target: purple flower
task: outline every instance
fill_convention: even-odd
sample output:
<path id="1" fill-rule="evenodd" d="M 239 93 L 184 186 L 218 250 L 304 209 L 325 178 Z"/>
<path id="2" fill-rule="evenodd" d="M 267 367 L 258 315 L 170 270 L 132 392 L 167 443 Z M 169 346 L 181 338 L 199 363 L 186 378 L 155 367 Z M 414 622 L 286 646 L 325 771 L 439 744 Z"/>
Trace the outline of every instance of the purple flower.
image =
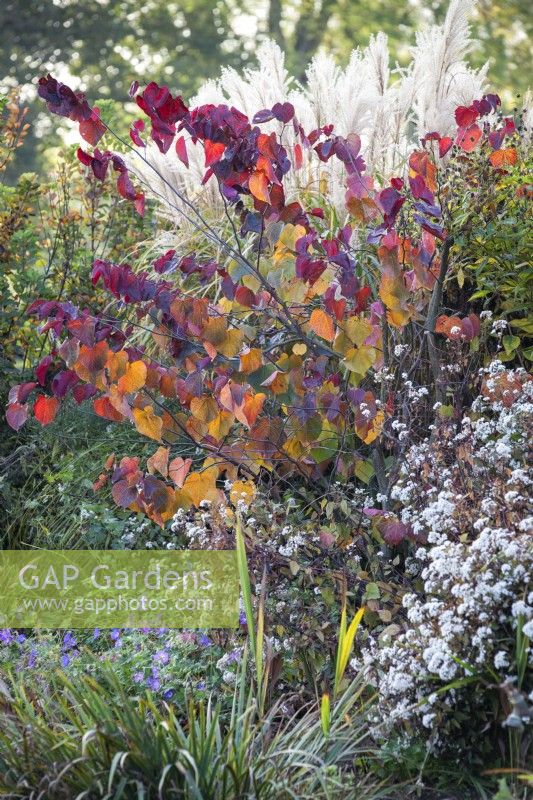
<path id="1" fill-rule="evenodd" d="M 172 689 L 168 689 L 163 692 L 163 696 L 162 694 L 164 700 L 170 700 L 172 697 L 174 693 L 174 690 Z"/>
<path id="2" fill-rule="evenodd" d="M 199 683 L 198 681 L 197 688 L 199 690 L 205 690 L 206 686 L 206 685 L 205 681 L 200 681 Z"/>
<path id="3" fill-rule="evenodd" d="M 240 660 L 240 652 L 237 648 L 230 653 L 228 654 L 227 663 L 228 664 L 234 663 L 238 663 Z"/>
<path id="4" fill-rule="evenodd" d="M 93 632 L 93 639 L 95 640 L 99 638 L 100 636 L 100 629 L 96 628 L 95 628 Z"/>
<path id="5" fill-rule="evenodd" d="M 116 628 L 111 630 L 110 637 L 112 641 L 116 641 L 120 638 L 121 632 L 121 630 Z"/>
<path id="6" fill-rule="evenodd" d="M 16 638 L 17 643 L 22 644 L 25 640 L 26 642 L 26 636 L 23 634 L 19 634 Z"/>
<path id="7" fill-rule="evenodd" d="M 77 643 L 75 638 L 69 630 L 63 637 L 63 641 L 62 648 L 64 650 L 68 650 L 76 646 Z"/>
<path id="8" fill-rule="evenodd" d="M 65 653 L 61 656 L 60 662 L 63 668 L 65 668 L 70 664 L 70 660 L 69 656 Z"/>
<path id="9" fill-rule="evenodd" d="M 7 645 L 12 643 L 14 639 L 11 629 L 0 629 L 0 643 Z"/>
<path id="10" fill-rule="evenodd" d="M 37 660 L 37 650 L 34 648 L 32 648 L 29 654 L 28 661 L 28 668 L 32 669 L 35 665 Z"/>
<path id="11" fill-rule="evenodd" d="M 240 611 L 239 616 L 239 624 L 242 625 L 246 624 L 246 615 L 244 611 Z"/>
<path id="12" fill-rule="evenodd" d="M 170 656 L 167 650 L 161 649 L 156 652 L 153 657 L 154 662 L 163 665 L 167 665 L 170 659 Z"/>
<path id="13" fill-rule="evenodd" d="M 201 646 L 205 647 L 211 645 L 212 643 L 209 637 L 205 634 L 201 634 L 198 638 L 198 642 Z"/>
<path id="14" fill-rule="evenodd" d="M 146 684 L 149 689 L 153 691 L 159 691 L 161 684 L 158 671 L 156 668 L 152 668 L 152 674 L 146 679 Z"/>
<path id="15" fill-rule="evenodd" d="M 133 673 L 132 679 L 134 683 L 141 683 L 144 679 L 144 675 L 142 671 L 135 671 L 137 672 Z"/>

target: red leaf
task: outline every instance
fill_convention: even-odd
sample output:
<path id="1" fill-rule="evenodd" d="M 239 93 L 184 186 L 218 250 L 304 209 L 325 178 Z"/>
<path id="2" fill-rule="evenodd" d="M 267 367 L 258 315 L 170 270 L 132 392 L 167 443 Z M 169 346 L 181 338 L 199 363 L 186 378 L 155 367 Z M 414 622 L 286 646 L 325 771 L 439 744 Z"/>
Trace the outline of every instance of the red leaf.
<path id="1" fill-rule="evenodd" d="M 53 360 L 52 356 L 45 356 L 39 363 L 35 370 L 35 375 L 40 385 L 44 387 L 45 386 L 46 376 L 50 366 L 52 364 Z"/>
<path id="2" fill-rule="evenodd" d="M 139 119 L 134 122 L 131 127 L 130 132 L 130 137 L 134 143 L 139 147 L 146 147 L 145 143 L 140 136 L 140 132 L 145 131 L 145 125 L 144 121 Z"/>
<path id="3" fill-rule="evenodd" d="M 208 167 L 218 161 L 222 155 L 225 149 L 225 145 L 220 142 L 213 142 L 207 138 L 204 143 L 205 162 L 205 166 Z"/>
<path id="4" fill-rule="evenodd" d="M 74 399 L 78 405 L 82 403 L 85 400 L 93 396 L 97 393 L 97 387 L 91 384 L 86 384 L 84 385 L 78 385 L 73 388 L 72 392 Z"/>
<path id="5" fill-rule="evenodd" d="M 295 166 L 296 169 L 301 169 L 303 162 L 303 157 L 301 145 L 297 143 L 294 148 Z"/>
<path id="6" fill-rule="evenodd" d="M 86 120 L 82 120 L 79 124 L 79 130 L 82 137 L 90 144 L 94 146 L 98 143 L 106 131 L 106 127 L 102 122 L 100 118 L 99 110 L 96 106 L 92 111 L 91 116 Z"/>
<path id="7" fill-rule="evenodd" d="M 127 172 L 122 172 L 119 176 L 117 180 L 117 188 L 120 194 L 123 198 L 136 201 L 137 197 L 135 190 Z"/>
<path id="8" fill-rule="evenodd" d="M 458 132 L 456 142 L 463 151 L 468 153 L 473 151 L 476 147 L 482 135 L 482 132 L 478 125 L 473 125 L 465 129 L 461 128 Z"/>
<path id="9" fill-rule="evenodd" d="M 184 137 L 180 136 L 176 141 L 175 147 L 178 157 L 183 164 L 188 168 L 189 166 L 189 162 L 186 144 Z"/>
<path id="10" fill-rule="evenodd" d="M 439 142 L 439 155 L 441 158 L 444 157 L 449 150 L 453 146 L 453 141 L 450 137 L 446 136 L 441 138 Z"/>
<path id="11" fill-rule="evenodd" d="M 244 286 L 239 286 L 235 293 L 235 300 L 241 305 L 250 308 L 257 304 L 257 300 L 256 296 L 253 291 L 248 288 Z"/>
<path id="12" fill-rule="evenodd" d="M 145 209 L 145 195 L 141 192 L 136 195 L 134 203 L 134 206 L 138 214 L 142 217 L 144 217 Z"/>
<path id="13" fill-rule="evenodd" d="M 461 128 L 466 128 L 470 126 L 475 122 L 478 117 L 478 113 L 473 107 L 458 106 L 455 112 L 455 118 L 457 125 Z"/>
<path id="14" fill-rule="evenodd" d="M 60 404 L 58 399 L 54 397 L 49 397 L 44 395 L 40 395 L 35 399 L 34 410 L 34 415 L 38 422 L 43 426 L 50 424 L 54 419 Z"/>

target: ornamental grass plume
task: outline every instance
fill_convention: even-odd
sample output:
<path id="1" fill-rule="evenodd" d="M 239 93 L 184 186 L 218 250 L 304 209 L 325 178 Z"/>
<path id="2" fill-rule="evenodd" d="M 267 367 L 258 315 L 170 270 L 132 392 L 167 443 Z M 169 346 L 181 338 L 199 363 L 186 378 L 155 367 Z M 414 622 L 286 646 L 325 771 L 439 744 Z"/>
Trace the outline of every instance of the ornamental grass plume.
<path id="1" fill-rule="evenodd" d="M 444 136 L 453 129 L 455 107 L 467 105 L 485 92 L 488 64 L 477 70 L 470 67 L 467 58 L 474 45 L 468 22 L 477 0 L 451 0 L 443 25 L 433 25 L 418 33 L 409 66 L 392 68 L 387 38 L 383 32 L 371 37 L 367 48 L 353 50 L 347 66 L 343 69 L 329 56 L 322 52 L 315 54 L 307 68 L 305 84 L 300 84 L 286 70 L 284 53 L 274 41 L 266 40 L 259 48 L 257 54 L 258 68 L 246 68 L 242 73 L 232 68 L 223 68 L 218 79 L 207 81 L 191 101 L 191 106 L 213 103 L 225 103 L 242 111 L 251 118 L 259 108 L 270 108 L 277 102 L 291 101 L 303 128 L 310 131 L 334 120 L 336 133 L 343 136 L 355 133 L 361 137 L 361 152 L 369 170 L 380 176 L 383 183 L 405 168 L 409 152 L 428 131 L 438 131 Z M 130 168 L 146 186 L 147 192 L 160 201 L 160 213 L 188 228 L 177 209 L 180 205 L 172 191 L 172 186 L 222 217 L 225 206 L 213 181 L 201 185 L 205 169 L 203 147 L 189 147 L 189 169 L 175 157 L 174 148 L 163 154 L 151 143 L 145 156 L 165 179 L 160 179 L 143 163 L 131 158 Z M 285 186 L 289 196 L 297 196 L 303 189 L 312 193 L 327 186 L 330 201 L 338 212 L 344 213 L 344 185 L 346 176 L 344 165 L 337 161 L 322 165 L 315 162 L 304 163 L 304 169 L 291 174 Z M 283 124 L 274 120 L 263 127 L 266 133 L 273 129 L 280 135 Z M 289 125 L 282 134 L 289 147 L 293 145 L 292 132 Z"/>

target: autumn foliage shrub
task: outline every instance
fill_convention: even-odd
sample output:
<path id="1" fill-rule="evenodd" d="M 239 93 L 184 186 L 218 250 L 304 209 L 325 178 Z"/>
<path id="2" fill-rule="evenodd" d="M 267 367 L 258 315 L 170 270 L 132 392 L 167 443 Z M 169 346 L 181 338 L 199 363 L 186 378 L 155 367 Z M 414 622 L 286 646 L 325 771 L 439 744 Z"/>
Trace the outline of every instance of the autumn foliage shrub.
<path id="1" fill-rule="evenodd" d="M 379 695 L 372 714 L 374 740 L 423 741 L 424 753 L 471 746 L 472 730 L 492 736 L 473 750 L 490 761 L 506 748 L 501 726 L 512 714 L 516 693 L 526 692 L 531 610 L 525 458 L 531 385 L 525 368 L 530 357 L 523 248 L 507 232 L 518 218 L 530 225 L 529 142 L 523 115 L 504 116 L 498 96 L 491 93 L 455 110 L 455 131 L 427 132 L 408 158 L 403 173 L 386 180 L 367 171 L 357 131 L 341 137 L 332 122 L 306 131 L 290 102 L 282 100 L 249 116 L 228 104 L 189 106 L 165 86 L 132 84 L 130 95 L 145 116 L 133 122 L 127 139 L 114 132 L 84 95 L 48 76 L 39 80 L 39 93 L 50 112 L 77 122 L 84 145 L 77 150 L 89 205 L 112 185 L 123 223 L 111 224 L 112 248 L 91 248 L 91 289 L 80 293 L 75 283 L 34 298 L 27 309 L 33 337 L 37 325 L 44 345 L 32 376 L 11 387 L 6 417 L 14 432 L 33 419 L 52 430 L 84 404 L 104 425 L 108 443 L 92 487 L 97 498 L 112 499 L 125 534 L 116 546 L 155 548 L 233 548 L 237 514 L 246 540 L 252 587 L 266 618 L 265 659 L 271 682 L 265 704 L 274 703 L 278 686 L 285 684 L 284 708 L 297 712 L 333 684 L 338 635 L 338 602 L 366 609 L 356 657 L 341 682 L 343 690 L 361 667 Z M 218 196 L 216 213 L 173 181 L 149 154 L 154 149 L 186 170 L 203 160 L 203 183 Z M 229 693 L 242 655 L 247 619 L 241 614 L 240 628 L 217 641 L 226 652 L 217 662 L 217 691 Z M 160 193 L 187 233 L 166 230 L 164 238 L 130 221 L 148 218 Z M 315 174 L 336 162 L 345 178 L 342 213 L 324 181 L 307 189 L 294 175 Z M 513 734 L 514 764 L 523 763 L 528 740 Z M 147 234 L 142 258 L 126 249 Z M 521 260 L 512 279 L 501 279 L 515 255 Z M 84 508 L 80 523 L 89 526 L 92 512 Z M 479 715 L 479 726 L 469 726 L 469 715 Z"/>
<path id="2" fill-rule="evenodd" d="M 457 403 L 471 387 L 458 387 L 442 367 L 442 347 L 446 340 L 458 341 L 461 352 L 475 352 L 481 328 L 478 313 L 462 299 L 450 314 L 442 313 L 444 283 L 453 275 L 456 253 L 455 241 L 469 225 L 469 217 L 455 218 L 454 176 L 462 170 L 484 178 L 473 184 L 472 213 L 512 170 L 519 172 L 524 152 L 519 120 L 501 116 L 499 98 L 492 94 L 456 111 L 457 131 L 453 138 L 430 131 L 410 157 L 408 173 L 384 186 L 365 172 L 358 135 L 337 136 L 333 124 L 305 132 L 288 101 L 257 112 L 252 120 L 233 107 L 208 105 L 188 109 L 182 98 L 151 82 L 142 92 L 135 83 L 129 92 L 148 119 L 135 121 L 129 133 L 136 148 L 131 160 L 97 145 L 109 132 L 97 108 L 91 108 L 83 95 L 49 77 L 39 80 L 39 93 L 52 113 L 73 119 L 92 151 L 78 149 L 78 159 L 100 181 L 113 172 L 118 193 L 142 215 L 146 207 L 143 188 L 135 185 L 133 161 L 142 156 L 148 133 L 163 154 L 171 149 L 186 166 L 190 148 L 202 148 L 205 156 L 205 181 L 215 182 L 225 206 L 231 235 L 225 238 L 194 204 L 175 190 L 188 221 L 212 247 L 212 257 L 197 258 L 194 252 L 166 251 L 153 262 L 151 270 L 137 271 L 127 264 L 95 259 L 92 271 L 93 284 L 103 285 L 115 304 L 97 312 L 68 300 L 35 300 L 27 311 L 38 319 L 53 346 L 35 369 L 35 379 L 12 388 L 7 409 L 8 424 L 19 430 L 31 414 L 42 425 L 50 425 L 67 399 L 91 403 L 96 414 L 116 424 L 130 424 L 158 446 L 145 465 L 127 455 L 108 458 L 95 488 L 110 484 L 117 505 L 144 513 L 163 526 L 181 509 L 210 504 L 249 504 L 258 487 L 316 485 L 324 494 L 333 480 L 352 481 L 365 465 L 376 476 L 385 510 L 388 502 L 390 468 L 405 449 L 405 433 L 416 436 L 409 409 L 409 391 L 427 395 L 417 419 L 430 423 L 434 401 Z M 340 160 L 346 169 L 346 220 L 337 225 L 328 214 L 327 205 L 310 207 L 307 197 L 285 197 L 284 181 L 289 172 L 301 169 L 305 159 Z M 388 535 L 392 543 L 400 541 L 406 533 L 401 527 Z M 280 135 L 266 130 L 273 119 L 282 126 Z M 284 143 L 285 130 L 290 128 L 294 145 Z"/>

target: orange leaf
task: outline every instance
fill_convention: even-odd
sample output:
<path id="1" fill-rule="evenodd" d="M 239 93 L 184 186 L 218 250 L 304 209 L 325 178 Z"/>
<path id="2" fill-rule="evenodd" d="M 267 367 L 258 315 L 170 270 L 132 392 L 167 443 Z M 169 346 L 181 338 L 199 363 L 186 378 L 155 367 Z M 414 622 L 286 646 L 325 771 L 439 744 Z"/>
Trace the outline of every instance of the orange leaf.
<path id="1" fill-rule="evenodd" d="M 157 470 L 163 477 L 167 477 L 169 469 L 169 449 L 166 447 L 160 446 L 151 457 L 147 459 L 147 467 L 150 474 L 154 474 Z"/>
<path id="2" fill-rule="evenodd" d="M 240 480 L 234 482 L 230 491 L 230 499 L 234 506 L 238 506 L 238 503 L 242 502 L 247 506 L 249 506 L 255 495 L 256 489 L 254 483 L 251 481 L 244 481 Z"/>
<path id="3" fill-rule="evenodd" d="M 442 315 L 437 318 L 435 325 L 435 333 L 443 334 L 448 338 L 452 340 L 460 339 L 462 336 L 462 326 L 461 319 L 456 316 L 450 316 Z"/>
<path id="4" fill-rule="evenodd" d="M 289 379 L 287 374 L 276 369 L 266 380 L 261 383 L 261 385 L 269 389 L 275 394 L 283 394 L 287 392 Z"/>
<path id="5" fill-rule="evenodd" d="M 195 506 L 198 507 L 203 500 L 215 503 L 219 502 L 221 498 L 221 492 L 216 488 L 215 476 L 211 470 L 207 470 L 203 472 L 196 472 L 190 473 L 185 482 L 183 488 Z"/>
<path id="6" fill-rule="evenodd" d="M 193 416 L 201 422 L 208 423 L 216 418 L 219 412 L 219 408 L 217 402 L 213 397 L 206 395 L 199 397 L 193 397 L 190 402 L 190 409 Z"/>
<path id="7" fill-rule="evenodd" d="M 206 323 L 202 332 L 203 344 L 212 359 L 217 354 L 208 348 L 206 342 L 210 344 L 218 352 L 230 358 L 235 356 L 241 348 L 244 335 L 242 331 L 235 329 L 228 329 L 225 317 L 219 316 L 217 317 L 210 317 Z"/>
<path id="8" fill-rule="evenodd" d="M 184 459 L 180 457 L 176 457 L 170 461 L 168 465 L 168 474 L 170 478 L 178 488 L 182 488 L 188 473 L 192 464 L 192 459 L 190 458 Z"/>
<path id="9" fill-rule="evenodd" d="M 349 212 L 359 221 L 366 224 L 373 220 L 378 215 L 378 209 L 373 199 L 368 197 L 359 198 L 355 197 L 350 197 L 347 201 L 346 205 Z"/>
<path id="10" fill-rule="evenodd" d="M 161 417 L 155 415 L 153 408 L 149 406 L 145 406 L 144 409 L 133 409 L 133 414 L 137 430 L 142 434 L 157 441 L 161 441 L 162 435 L 163 421 Z"/>
<path id="11" fill-rule="evenodd" d="M 118 387 L 121 392 L 126 393 L 130 393 L 140 389 L 146 384 L 147 370 L 146 364 L 141 360 L 137 360 L 127 365 L 124 375 L 118 380 Z"/>
<path id="12" fill-rule="evenodd" d="M 491 164 L 496 168 L 502 168 L 516 164 L 517 158 L 517 152 L 515 148 L 508 148 L 506 149 L 500 149 L 493 152 L 489 157 Z"/>
<path id="13" fill-rule="evenodd" d="M 250 178 L 248 186 L 251 193 L 258 200 L 268 203 L 270 202 L 270 196 L 268 190 L 268 177 L 262 172 L 254 172 Z"/>
<path id="14" fill-rule="evenodd" d="M 266 396 L 264 393 L 256 393 L 254 396 L 248 394 L 245 396 L 243 410 L 248 423 L 250 427 L 254 425 L 258 416 L 262 409 Z"/>
<path id="15" fill-rule="evenodd" d="M 371 420 L 367 422 L 362 426 L 356 426 L 356 434 L 362 439 L 364 443 L 369 444 L 373 442 L 381 433 L 385 417 L 383 410 L 378 410 L 375 417 Z"/>
<path id="16" fill-rule="evenodd" d="M 176 398 L 176 376 L 169 374 L 165 374 L 161 376 L 159 390 L 164 397 L 169 398 Z"/>
<path id="17" fill-rule="evenodd" d="M 409 158 L 409 176 L 414 177 L 420 174 L 424 179 L 425 183 L 429 190 L 434 193 L 437 189 L 437 183 L 436 181 L 437 169 L 428 152 L 423 150 L 413 152 Z"/>
<path id="18" fill-rule="evenodd" d="M 93 409 L 97 415 L 112 421 L 121 422 L 124 420 L 124 415 L 114 407 L 107 396 L 93 399 Z"/>
<path id="19" fill-rule="evenodd" d="M 335 336 L 334 324 L 332 319 L 323 309 L 314 309 L 309 320 L 309 325 L 312 331 L 325 340 L 331 342 Z"/>
<path id="20" fill-rule="evenodd" d="M 38 395 L 35 401 L 33 410 L 35 418 L 43 426 L 50 424 L 54 419 L 60 404 L 58 399 L 54 397 L 50 397 L 43 395 Z"/>
<path id="21" fill-rule="evenodd" d="M 205 163 L 206 167 L 210 166 L 214 163 L 219 160 L 223 153 L 225 149 L 225 145 L 220 142 L 213 142 L 207 138 L 204 143 Z"/>
<path id="22" fill-rule="evenodd" d="M 204 342 L 203 340 L 203 345 L 209 357 L 212 361 L 216 358 L 218 352 L 215 346 L 206 340 Z"/>
<path id="23" fill-rule="evenodd" d="M 388 310 L 388 319 L 395 327 L 401 327 L 407 323 L 411 317 L 411 311 L 408 306 L 409 293 L 406 288 L 402 274 L 396 275 L 386 272 L 382 276 L 379 292 L 379 295 Z"/>
<path id="24" fill-rule="evenodd" d="M 112 382 L 115 382 L 125 374 L 129 360 L 128 353 L 123 350 L 116 352 L 110 352 L 106 365 L 108 371 L 109 377 Z"/>
<path id="25" fill-rule="evenodd" d="M 244 352 L 240 356 L 240 371 L 246 374 L 252 373 L 261 367 L 263 363 L 262 351 L 258 348 L 246 348 Z"/>
<path id="26" fill-rule="evenodd" d="M 209 435 L 211 436 L 219 442 L 223 440 L 228 435 L 235 418 L 233 414 L 228 411 L 220 411 L 216 418 L 209 423 L 208 430 Z"/>
<path id="27" fill-rule="evenodd" d="M 132 420 L 131 408 L 124 395 L 120 393 L 117 385 L 113 384 L 110 387 L 107 397 L 111 406 L 118 412 L 125 417 Z"/>
<path id="28" fill-rule="evenodd" d="M 82 346 L 77 360 L 74 366 L 74 370 L 83 381 L 95 383 L 104 389 L 102 380 L 103 374 L 109 355 L 109 349 L 106 341 L 101 341 L 92 347 Z"/>

